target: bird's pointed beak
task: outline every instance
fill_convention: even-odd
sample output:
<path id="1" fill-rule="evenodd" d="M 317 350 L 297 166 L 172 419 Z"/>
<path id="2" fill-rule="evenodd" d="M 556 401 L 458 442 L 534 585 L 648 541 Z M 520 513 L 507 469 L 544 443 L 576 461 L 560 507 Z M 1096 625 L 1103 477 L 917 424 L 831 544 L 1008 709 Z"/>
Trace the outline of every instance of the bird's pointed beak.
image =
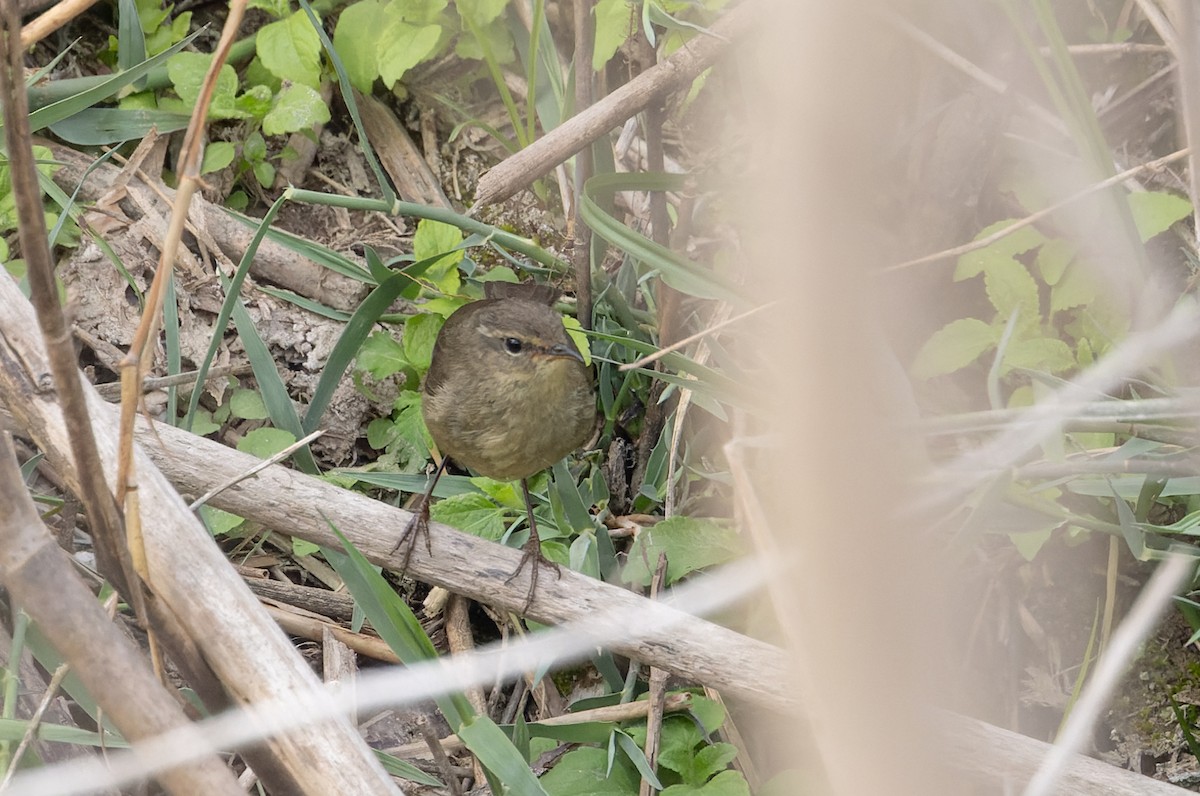
<path id="1" fill-rule="evenodd" d="M 582 354 L 575 345 L 559 343 L 552 346 L 546 349 L 546 355 L 552 357 L 562 357 L 574 359 L 582 364 L 586 364 Z"/>

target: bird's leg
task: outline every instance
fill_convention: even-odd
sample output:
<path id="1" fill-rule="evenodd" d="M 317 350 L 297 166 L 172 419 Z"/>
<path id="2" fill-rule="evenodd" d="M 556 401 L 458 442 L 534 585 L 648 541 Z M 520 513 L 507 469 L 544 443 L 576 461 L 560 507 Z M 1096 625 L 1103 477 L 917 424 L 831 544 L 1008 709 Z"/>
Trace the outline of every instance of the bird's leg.
<path id="1" fill-rule="evenodd" d="M 441 461 L 431 480 L 425 492 L 420 499 L 413 516 L 402 531 L 392 551 L 392 555 L 404 544 L 405 549 L 401 571 L 407 570 L 417 536 L 424 536 L 427 552 L 431 554 L 431 541 L 428 527 L 430 516 L 429 508 L 434 489 L 447 464 L 448 457 L 443 456 Z"/>
<path id="2" fill-rule="evenodd" d="M 523 547 L 523 554 L 517 568 L 506 580 L 506 584 L 515 579 L 528 562 L 532 562 L 529 588 L 523 608 L 521 613 L 527 613 L 535 594 L 537 585 L 539 564 L 544 564 L 552 568 L 561 579 L 561 568 L 557 563 L 546 558 L 541 554 L 540 540 L 536 525 L 526 478 L 520 480 L 526 506 L 530 532 L 529 538 Z"/>

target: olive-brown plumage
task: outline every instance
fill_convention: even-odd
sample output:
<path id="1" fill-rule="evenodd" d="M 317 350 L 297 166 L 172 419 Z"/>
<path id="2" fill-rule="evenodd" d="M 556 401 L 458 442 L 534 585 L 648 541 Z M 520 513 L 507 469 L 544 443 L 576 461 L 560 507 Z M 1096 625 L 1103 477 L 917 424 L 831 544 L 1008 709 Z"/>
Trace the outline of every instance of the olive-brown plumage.
<path id="1" fill-rule="evenodd" d="M 557 312 L 545 301 L 543 291 L 515 291 L 516 284 L 502 289 L 492 288 L 487 299 L 462 306 L 447 319 L 438 336 L 423 390 L 423 413 L 428 428 L 440 451 L 462 465 L 497 480 L 520 480 L 540 472 L 583 444 L 592 432 L 595 415 L 595 399 L 591 376 Z"/>
<path id="2" fill-rule="evenodd" d="M 486 282 L 485 299 L 462 306 L 448 317 L 438 335 L 423 387 L 423 416 L 432 437 L 444 459 L 422 500 L 418 513 L 396 546 L 408 540 L 405 564 L 417 532 L 424 530 L 428 549 L 428 504 L 447 457 L 480 474 L 498 480 L 519 480 L 525 497 L 530 536 L 514 578 L 529 560 L 534 560 L 526 603 L 527 609 L 536 590 L 538 562 L 549 563 L 542 556 L 526 480 L 585 443 L 593 431 L 596 414 L 592 375 L 552 305 L 559 293 L 549 286 Z"/>

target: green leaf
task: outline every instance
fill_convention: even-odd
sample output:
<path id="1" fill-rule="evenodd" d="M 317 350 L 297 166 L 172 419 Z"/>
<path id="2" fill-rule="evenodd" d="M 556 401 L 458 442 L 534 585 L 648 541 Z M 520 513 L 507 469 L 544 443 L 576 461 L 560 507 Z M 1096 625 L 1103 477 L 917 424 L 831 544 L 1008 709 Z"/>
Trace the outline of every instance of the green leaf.
<path id="1" fill-rule="evenodd" d="M 572 316 L 563 316 L 564 325 L 569 335 L 584 359 L 585 365 L 590 367 L 592 363 L 591 351 L 587 333 L 584 332 L 578 319 Z"/>
<path id="2" fill-rule="evenodd" d="M 1051 537 L 1054 531 L 1054 526 L 1038 530 L 1021 533 L 1009 533 L 1009 538 L 1018 551 L 1026 561 L 1033 561 L 1041 549 Z"/>
<path id="3" fill-rule="evenodd" d="M 461 16 L 471 19 L 471 23 L 481 28 L 488 25 L 499 16 L 509 0 L 456 0 L 456 6 Z"/>
<path id="4" fill-rule="evenodd" d="M 207 410 L 197 410 L 190 432 L 199 436 L 206 436 L 220 429 L 221 424 L 213 422 L 212 413 Z"/>
<path id="5" fill-rule="evenodd" d="M 186 113 L 198 103 L 201 90 L 212 59 L 210 54 L 182 52 L 171 57 L 167 64 L 167 73 L 180 100 L 177 106 L 180 111 Z M 235 106 L 235 98 L 238 82 L 237 74 L 230 65 L 224 64 L 219 71 L 209 110 L 209 119 L 228 119 L 245 118 L 246 114 Z M 166 109 L 169 105 L 165 100 L 160 104 Z"/>
<path id="6" fill-rule="evenodd" d="M 404 353 L 407 359 L 417 371 L 423 373 L 430 368 L 434 344 L 444 321 L 442 317 L 428 313 L 420 313 L 407 319 L 405 323 L 402 338 Z"/>
<path id="7" fill-rule="evenodd" d="M 660 522 L 639 534 L 630 550 L 627 564 L 622 574 L 622 580 L 628 583 L 649 584 L 660 553 L 665 552 L 668 558 L 667 583 L 673 583 L 692 571 L 734 559 L 744 553 L 744 546 L 736 532 L 714 521 L 685 517 L 675 517 Z"/>
<path id="8" fill-rule="evenodd" d="M 687 776 L 692 770 L 696 749 L 705 740 L 700 731 L 689 718 L 680 716 L 671 716 L 664 719 L 662 726 L 658 762 L 659 766 L 665 767 L 679 774 L 687 781 Z"/>
<path id="9" fill-rule="evenodd" d="M 442 34 L 442 28 L 438 25 L 415 25 L 400 19 L 395 19 L 388 22 L 379 40 L 382 44 L 378 52 L 378 67 L 380 76 L 385 86 L 390 89 L 401 79 L 408 70 L 420 63 L 434 53 Z"/>
<path id="10" fill-rule="evenodd" d="M 201 169 L 201 174 L 208 174 L 223 169 L 231 164 L 236 154 L 236 148 L 233 143 L 224 141 L 215 141 L 210 143 L 205 147 Z"/>
<path id="11" fill-rule="evenodd" d="M 593 747 L 582 747 L 573 750 L 564 755 L 553 768 L 540 778 L 541 785 L 549 796 L 627 796 L 638 792 L 640 779 L 633 765 L 624 756 L 616 757 L 609 773 L 607 751 Z"/>
<path id="12" fill-rule="evenodd" d="M 328 122 L 331 118 L 329 110 L 318 91 L 302 83 L 285 83 L 277 95 L 275 104 L 263 119 L 263 132 L 268 135 L 280 135 L 309 130 L 316 125 Z"/>
<path id="13" fill-rule="evenodd" d="M 49 126 L 53 132 L 69 142 L 83 146 L 96 146 L 143 138 L 152 129 L 164 134 L 186 128 L 189 118 L 185 114 L 156 109 L 116 108 L 106 107 L 102 108 L 88 108 Z"/>
<path id="14" fill-rule="evenodd" d="M 1046 238 L 1032 226 L 1026 226 L 998 240 L 982 249 L 962 255 L 958 260 L 954 274 L 954 281 L 961 281 L 977 275 L 993 264 L 1013 259 L 1016 255 L 1025 253 L 1043 244 Z M 1016 223 L 1017 219 L 1006 219 L 988 226 L 977 235 L 975 240 L 980 240 Z"/>
<path id="15" fill-rule="evenodd" d="M 670 786 L 661 792 L 661 796 L 750 796 L 750 789 L 744 777 L 740 772 L 730 770 L 722 772 L 712 779 L 702 785 L 691 785 L 686 783 Z"/>
<path id="16" fill-rule="evenodd" d="M 249 432 L 239 440 L 236 446 L 237 450 L 265 459 L 270 457 L 280 452 L 296 441 L 296 437 L 287 431 L 271 427 L 262 427 Z"/>
<path id="17" fill-rule="evenodd" d="M 234 390 L 229 403 L 231 412 L 234 417 L 243 419 L 256 420 L 268 419 L 269 414 L 261 396 L 257 391 L 243 388 Z"/>
<path id="18" fill-rule="evenodd" d="M 126 748 L 129 744 L 118 735 L 111 732 L 100 733 L 69 726 L 46 723 L 39 723 L 33 736 L 41 740 L 78 745 L 86 745 L 100 747 L 111 746 L 115 748 Z M 9 742 L 19 742 L 30 732 L 30 722 L 24 719 L 0 718 L 0 741 Z"/>
<path id="19" fill-rule="evenodd" d="M 432 439 L 425 425 L 421 412 L 421 396 L 418 392 L 407 390 L 400 393 L 395 402 L 392 418 L 381 418 L 368 426 L 368 440 L 372 446 L 378 449 L 386 446 L 389 450 L 399 452 L 398 443 L 402 443 L 408 454 L 406 463 L 411 466 L 421 466 L 429 459 Z"/>
<path id="20" fill-rule="evenodd" d="M 404 663 L 411 665 L 418 662 L 437 658 L 437 651 L 412 611 L 371 564 L 337 529 L 332 528 L 344 547 L 345 552 L 322 547 L 324 557 L 343 579 L 355 600 L 375 630 Z M 458 732 L 475 713 L 463 694 L 453 693 L 434 699 L 453 731 Z"/>
<path id="21" fill-rule="evenodd" d="M 364 94 L 370 93 L 373 83 L 379 76 L 377 53 L 384 33 L 384 25 L 380 23 L 385 17 L 385 11 L 389 6 L 385 0 L 362 0 L 344 8 L 339 17 L 333 39 L 334 45 L 348 77 L 353 86 Z"/>
<path id="22" fill-rule="evenodd" d="M 631 6 L 629 0 L 600 0 L 594 6 L 595 22 L 592 68 L 598 72 L 603 68 L 631 34 Z"/>
<path id="23" fill-rule="evenodd" d="M 465 256 L 462 246 L 464 239 L 462 233 L 457 227 L 441 222 L 427 219 L 420 221 L 413 238 L 413 255 L 418 262 L 436 258 L 425 271 L 424 277 L 437 286 L 438 290 L 444 294 L 450 295 L 457 292 L 460 284 L 460 279 L 457 268 Z"/>
<path id="24" fill-rule="evenodd" d="M 926 379 L 954 372 L 974 362 L 984 353 L 996 345 L 1001 331 L 975 318 L 964 318 L 952 322 L 933 334 L 917 353 L 912 369 L 915 378 Z"/>
<path id="25" fill-rule="evenodd" d="M 1173 194 L 1155 191 L 1128 193 L 1128 202 L 1141 240 L 1144 244 L 1151 238 L 1169 229 L 1171 225 L 1191 215 L 1193 210 L 1190 202 Z"/>
<path id="26" fill-rule="evenodd" d="M 235 529 L 244 523 L 244 518 L 205 504 L 200 506 L 200 514 L 206 526 L 213 535 L 219 537 Z"/>
<path id="27" fill-rule="evenodd" d="M 1035 259 L 1035 264 L 1042 279 L 1046 284 L 1052 286 L 1057 285 L 1067 267 L 1073 262 L 1079 248 L 1074 242 L 1059 238 L 1055 238 L 1047 241 L 1039 250 Z"/>
<path id="28" fill-rule="evenodd" d="M 1054 338 L 1036 338 L 1012 341 L 1005 351 L 1004 366 L 1051 373 L 1060 373 L 1076 368 L 1076 363 L 1071 349 L 1064 341 Z"/>
<path id="29" fill-rule="evenodd" d="M 1050 289 L 1050 308 L 1052 313 L 1083 306 L 1090 306 L 1097 299 L 1096 280 L 1095 275 L 1081 263 L 1076 262 L 1070 265 L 1057 283 Z"/>
<path id="30" fill-rule="evenodd" d="M 259 30 L 256 39 L 256 52 L 265 68 L 281 80 L 303 85 L 315 90 L 320 87 L 320 63 L 321 45 L 318 35 L 304 12 L 298 11 L 285 19 L 267 24 Z"/>
<path id="31" fill-rule="evenodd" d="M 738 751 L 736 746 L 726 743 L 714 743 L 700 749 L 694 757 L 691 777 L 694 781 L 702 783 L 727 768 L 728 764 L 737 756 Z"/>
<path id="32" fill-rule="evenodd" d="M 748 294 L 743 288 L 708 267 L 692 261 L 657 243 L 617 220 L 602 207 L 618 190 L 675 190 L 684 186 L 683 176 L 660 173 L 613 173 L 594 176 L 586 182 L 580 208 L 582 217 L 598 236 L 636 258 L 646 268 L 656 270 L 664 282 L 679 291 L 701 298 L 718 299 L 734 302 L 748 302 Z"/>
<path id="33" fill-rule="evenodd" d="M 459 495 L 443 499 L 433 504 L 430 510 L 431 519 L 448 524 L 462 531 L 493 541 L 499 540 L 506 531 L 508 510 L 495 504 L 488 496 L 476 493 Z"/>
<path id="34" fill-rule="evenodd" d="M 523 757 L 502 730 L 490 719 L 484 716 L 475 716 L 462 724 L 455 732 L 486 768 L 504 784 L 510 793 L 531 796 L 548 796 Z"/>
<path id="35" fill-rule="evenodd" d="M 1038 285 L 1023 264 L 1014 259 L 997 259 L 988 265 L 984 272 L 985 288 L 989 299 L 996 311 L 999 321 L 1006 323 L 1015 311 L 1017 315 L 1016 329 L 1018 336 L 1023 331 L 1034 329 L 1039 325 L 1041 317 Z"/>
<path id="36" fill-rule="evenodd" d="M 358 350 L 356 357 L 356 365 L 359 369 L 367 371 L 374 379 L 382 379 L 399 372 L 410 366 L 403 347 L 390 333 L 374 330 Z"/>
<path id="37" fill-rule="evenodd" d="M 310 556 L 320 551 L 319 545 L 313 543 L 297 537 L 291 537 L 291 544 L 293 555 L 297 557 Z"/>

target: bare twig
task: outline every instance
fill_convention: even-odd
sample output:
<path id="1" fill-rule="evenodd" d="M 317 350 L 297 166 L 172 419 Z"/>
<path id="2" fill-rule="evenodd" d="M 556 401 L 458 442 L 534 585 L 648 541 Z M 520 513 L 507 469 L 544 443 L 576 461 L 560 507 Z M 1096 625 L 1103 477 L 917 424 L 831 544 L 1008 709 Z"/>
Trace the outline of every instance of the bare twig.
<path id="1" fill-rule="evenodd" d="M 656 361 L 666 355 L 713 334 L 726 327 L 741 321 L 765 309 L 777 306 L 778 302 L 769 302 L 727 319 L 721 321 L 696 333 L 664 347 L 653 353 L 640 358 L 632 362 L 621 365 L 618 370 L 623 372 L 646 366 Z"/>
<path id="2" fill-rule="evenodd" d="M 726 52 L 730 41 L 739 39 L 745 34 L 763 9 L 759 2 L 744 2 L 729 12 L 711 27 L 710 34 L 696 38 L 664 61 L 613 92 L 587 110 L 573 117 L 534 143 L 503 161 L 480 178 L 470 215 L 476 213 L 481 207 L 503 201 L 630 117 L 638 113 L 657 97 L 685 86 Z"/>
<path id="3" fill-rule="evenodd" d="M 1145 172 L 1157 171 L 1169 164 L 1190 154 L 1190 148 L 1185 148 L 1165 156 L 1121 172 L 1081 190 L 1048 207 L 1034 213 L 979 240 L 939 252 L 885 267 L 881 271 L 889 272 L 947 259 L 981 249 L 1023 228 L 1031 225 L 1088 196 L 1116 185 Z"/>
<path id="4" fill-rule="evenodd" d="M 72 667 L 75 674 L 128 740 L 147 738 L 172 729 L 182 730 L 190 726 L 182 708 L 150 672 L 140 651 L 114 626 L 42 523 L 20 476 L 9 435 L 0 433 L 0 504 L 6 507 L 0 518 L 0 580 Z M 215 754 L 194 763 L 165 771 L 158 778 L 170 792 L 184 796 L 197 793 L 240 794 L 235 778 Z"/>
<path id="5" fill-rule="evenodd" d="M 23 79 L 22 47 L 14 46 L 22 28 L 15 4 L 7 0 L 0 3 L 5 33 L 0 39 L 0 99 L 3 103 L 4 126 L 19 224 L 19 237 L 27 265 L 30 290 L 49 359 L 52 383 L 40 383 L 45 374 L 37 374 L 40 390 L 56 389 L 70 436 L 72 457 L 78 478 L 80 497 L 91 522 L 99 567 L 133 605 L 140 622 L 145 622 L 144 597 L 122 540 L 122 521 L 101 465 L 78 370 L 70 331 L 60 307 L 33 155 L 26 94 Z"/>

